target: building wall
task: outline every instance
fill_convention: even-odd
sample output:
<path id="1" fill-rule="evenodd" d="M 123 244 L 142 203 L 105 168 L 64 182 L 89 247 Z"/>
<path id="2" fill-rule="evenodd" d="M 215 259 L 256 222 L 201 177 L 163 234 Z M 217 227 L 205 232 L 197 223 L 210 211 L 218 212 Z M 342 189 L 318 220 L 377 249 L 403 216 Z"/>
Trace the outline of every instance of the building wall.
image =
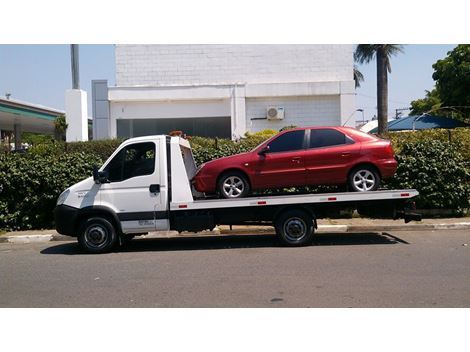
<path id="1" fill-rule="evenodd" d="M 246 98 L 246 126 L 248 130 L 255 132 L 267 129 L 273 129 L 278 130 L 284 126 L 293 125 L 300 127 L 309 126 L 336 125 L 341 124 L 340 105 L 340 95 L 327 95 L 323 96 L 287 97 L 259 98 Z M 266 108 L 269 106 L 276 106 L 284 108 L 284 120 L 266 120 Z"/>
<path id="2" fill-rule="evenodd" d="M 227 84 L 243 82 L 254 83 L 311 82 L 334 81 L 348 81 L 352 79 L 353 65 L 353 45 L 233 45 L 185 44 L 183 45 L 116 45 L 115 55 L 116 65 L 116 86 L 154 86 L 204 84 Z"/>

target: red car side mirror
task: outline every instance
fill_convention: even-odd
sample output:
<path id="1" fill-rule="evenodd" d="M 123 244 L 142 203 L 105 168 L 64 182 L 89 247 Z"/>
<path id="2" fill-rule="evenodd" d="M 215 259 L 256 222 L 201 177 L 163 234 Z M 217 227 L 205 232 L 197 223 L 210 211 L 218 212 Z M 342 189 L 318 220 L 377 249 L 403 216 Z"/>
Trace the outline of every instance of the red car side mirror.
<path id="1" fill-rule="evenodd" d="M 269 152 L 270 148 L 269 146 L 266 146 L 262 148 L 258 153 L 258 155 L 265 156 L 265 154 Z"/>

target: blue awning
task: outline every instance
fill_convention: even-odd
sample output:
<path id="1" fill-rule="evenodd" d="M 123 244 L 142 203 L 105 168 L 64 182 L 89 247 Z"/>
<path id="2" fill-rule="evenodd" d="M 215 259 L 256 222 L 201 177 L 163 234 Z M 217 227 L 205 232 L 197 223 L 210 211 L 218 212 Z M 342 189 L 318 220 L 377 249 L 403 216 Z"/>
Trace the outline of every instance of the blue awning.
<path id="1" fill-rule="evenodd" d="M 440 128 L 445 129 L 451 129 L 459 127 L 470 127 L 470 125 L 460 121 L 445 117 L 437 116 L 426 115 L 422 116 L 409 116 L 401 118 L 388 122 L 388 130 L 391 131 L 419 130 Z M 377 133 L 378 128 L 375 128 L 370 131 L 370 133 Z"/>

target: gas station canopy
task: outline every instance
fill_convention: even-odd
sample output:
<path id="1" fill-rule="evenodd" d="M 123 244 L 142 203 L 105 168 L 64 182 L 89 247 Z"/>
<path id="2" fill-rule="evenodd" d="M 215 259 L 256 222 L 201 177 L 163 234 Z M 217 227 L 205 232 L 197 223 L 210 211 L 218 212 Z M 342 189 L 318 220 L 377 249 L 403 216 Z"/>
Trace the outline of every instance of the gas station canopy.
<path id="1" fill-rule="evenodd" d="M 54 134 L 54 121 L 57 116 L 64 115 L 64 111 L 25 102 L 14 99 L 8 99 L 0 98 L 0 130 L 5 130 L 14 131 L 16 126 L 20 127 L 21 131 L 45 134 Z"/>

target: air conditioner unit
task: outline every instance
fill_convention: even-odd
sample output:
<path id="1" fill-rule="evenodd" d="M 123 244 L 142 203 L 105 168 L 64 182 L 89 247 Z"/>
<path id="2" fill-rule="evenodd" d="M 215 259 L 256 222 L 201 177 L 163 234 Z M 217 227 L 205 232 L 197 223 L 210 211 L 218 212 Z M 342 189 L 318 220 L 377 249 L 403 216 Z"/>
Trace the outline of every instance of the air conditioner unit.
<path id="1" fill-rule="evenodd" d="M 267 119 L 270 120 L 280 120 L 284 119 L 284 108 L 282 107 L 274 107 L 272 106 L 267 108 Z"/>

